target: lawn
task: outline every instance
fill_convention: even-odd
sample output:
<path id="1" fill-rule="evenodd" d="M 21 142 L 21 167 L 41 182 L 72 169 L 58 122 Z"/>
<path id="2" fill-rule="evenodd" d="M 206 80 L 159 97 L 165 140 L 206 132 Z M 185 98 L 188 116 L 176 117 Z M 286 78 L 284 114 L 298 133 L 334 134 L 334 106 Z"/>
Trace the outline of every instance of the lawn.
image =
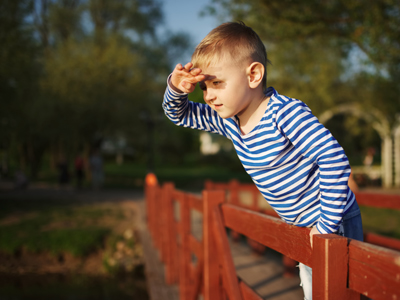
<path id="1" fill-rule="evenodd" d="M 79 205 L 71 199 L 65 200 L 57 200 L 55 199 L 24 201 L 13 199 L 2 199 L 2 209 L 0 215 L 0 249 L 3 253 L 12 254 L 22 249 L 29 252 L 36 253 L 47 251 L 56 256 L 62 253 L 67 252 L 77 257 L 86 255 L 103 247 L 105 239 L 111 232 L 111 227 L 105 226 L 100 222 L 105 216 L 112 217 L 117 220 L 123 218 L 122 213 L 116 210 L 112 210 L 108 208 L 94 207 Z"/>
<path id="2" fill-rule="evenodd" d="M 360 206 L 362 217 L 364 231 L 371 232 L 398 239 L 400 239 L 400 211 L 398 210 L 378 208 L 362 206 Z"/>
<path id="3" fill-rule="evenodd" d="M 119 198 L 97 198 L 101 193 L 86 192 L 78 193 L 55 191 L 58 197 L 38 197 L 35 192 L 1 193 L 0 228 L 0 298 L 11 299 L 78 299 L 148 299 L 143 268 L 142 249 L 135 236 L 135 227 L 136 207 L 133 201 L 125 200 L 125 194 Z"/>

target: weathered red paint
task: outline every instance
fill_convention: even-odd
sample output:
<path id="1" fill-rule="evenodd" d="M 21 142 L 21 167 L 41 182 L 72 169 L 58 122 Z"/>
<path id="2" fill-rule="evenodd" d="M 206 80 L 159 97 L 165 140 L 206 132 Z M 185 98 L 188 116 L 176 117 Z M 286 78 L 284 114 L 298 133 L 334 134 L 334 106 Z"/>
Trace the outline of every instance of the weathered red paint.
<path id="1" fill-rule="evenodd" d="M 214 208 L 218 207 L 224 200 L 226 194 L 222 191 L 203 191 L 203 225 L 204 267 L 204 300 L 222 300 L 221 285 L 222 283 L 220 279 L 219 264 L 219 258 L 216 254 L 218 249 L 214 237 L 213 214 Z"/>
<path id="2" fill-rule="evenodd" d="M 344 300 L 351 300 L 360 299 L 359 294 L 347 288 L 347 264 L 348 260 L 347 247 L 347 238 L 332 234 L 327 235 L 313 235 L 313 249 L 312 262 L 313 274 L 312 278 L 313 294 L 313 299 L 326 300 L 335 300 L 339 299 Z"/>
<path id="3" fill-rule="evenodd" d="M 349 287 L 354 290 L 364 295 L 376 300 L 383 299 L 400 299 L 400 252 L 368 244 L 353 240 L 351 240 L 349 247 Z"/>
<path id="4" fill-rule="evenodd" d="M 146 197 L 147 219 L 150 233 L 166 265 L 166 273 L 168 282 L 176 282 L 179 267 L 180 300 L 197 299 L 201 292 L 205 299 L 221 300 L 226 298 L 233 299 L 258 300 L 262 298 L 237 277 L 234 267 L 224 227 L 228 227 L 238 233 L 247 236 L 256 245 L 267 246 L 278 251 L 291 258 L 313 267 L 313 291 L 315 299 L 358 299 L 368 297 L 375 299 L 400 299 L 400 252 L 333 235 L 315 235 L 314 240 L 314 249 L 310 247 L 308 235 L 309 229 L 287 225 L 281 220 L 255 211 L 255 195 L 250 209 L 245 209 L 237 205 L 223 203 L 228 195 L 235 200 L 235 193 L 241 188 L 251 190 L 256 187 L 249 185 L 240 185 L 236 182 L 232 184 L 234 191 L 204 191 L 201 197 L 175 190 L 172 184 L 166 184 L 161 189 L 158 185 L 146 186 Z M 203 211 L 203 241 L 198 241 L 191 233 L 191 210 Z M 368 240 L 383 244 L 389 242 L 379 236 L 366 235 Z M 174 203 L 179 203 L 179 217 L 174 216 Z M 192 253 L 196 255 L 197 263 L 193 264 L 191 260 Z"/>

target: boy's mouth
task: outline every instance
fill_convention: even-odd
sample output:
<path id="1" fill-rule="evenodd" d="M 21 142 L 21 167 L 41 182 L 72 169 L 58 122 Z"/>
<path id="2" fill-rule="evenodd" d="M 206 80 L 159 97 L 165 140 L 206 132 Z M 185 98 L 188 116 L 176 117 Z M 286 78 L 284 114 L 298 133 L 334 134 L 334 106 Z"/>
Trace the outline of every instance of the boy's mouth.
<path id="1" fill-rule="evenodd" d="M 223 105 L 224 104 L 214 104 L 215 109 L 221 108 Z"/>

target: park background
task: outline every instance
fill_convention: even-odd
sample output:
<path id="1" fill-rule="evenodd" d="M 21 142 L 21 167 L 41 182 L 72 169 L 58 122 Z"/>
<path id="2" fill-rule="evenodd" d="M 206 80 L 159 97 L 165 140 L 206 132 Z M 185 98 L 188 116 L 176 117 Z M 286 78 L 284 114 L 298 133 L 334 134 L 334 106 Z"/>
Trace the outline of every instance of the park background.
<path id="1" fill-rule="evenodd" d="M 226 0 L 182 1 L 130 0 L 1 0 L 0 5 L 0 191 L 1 202 L 0 229 L 0 259 L 20 258 L 22 244 L 30 251 L 53 251 L 58 259 L 67 260 L 64 251 L 86 255 L 95 245 L 107 248 L 103 254 L 108 256 L 111 250 L 103 245 L 104 236 L 109 236 L 112 229 L 99 226 L 114 216 L 114 223 L 129 222 L 129 209 L 102 204 L 91 209 L 79 205 L 107 198 L 111 190 L 124 195 L 143 190 L 144 178 L 148 172 L 154 172 L 160 182 L 173 181 L 178 188 L 198 192 L 203 188 L 205 180 L 250 182 L 229 141 L 216 135 L 204 135 L 199 131 L 176 127 L 166 118 L 161 107 L 167 77 L 177 63 L 187 63 L 196 45 L 211 29 L 225 21 L 240 20 L 255 29 L 265 43 L 271 63 L 268 67 L 268 86 L 273 86 L 282 94 L 303 100 L 317 117 L 326 117 L 326 112 L 336 112 L 324 123 L 347 152 L 352 168 L 354 178 L 360 189 L 382 189 L 382 164 L 389 173 L 384 192 L 397 192 L 400 146 L 394 142 L 399 135 L 400 113 L 399 87 L 400 71 L 400 5 L 396 0 L 364 1 L 352 0 L 324 1 L 256 0 L 252 1 Z M 386 235 L 399 238 L 398 213 L 387 211 L 380 213 L 373 209 L 362 212 L 372 220 L 369 228 Z M 102 184 L 93 186 L 90 160 L 94 153 L 100 154 L 102 162 Z M 80 226 L 42 238 L 42 228 L 58 228 L 59 224 L 71 222 L 72 218 Z M 77 156 L 83 157 L 85 178 L 78 190 L 74 168 Z M 108 238 L 114 250 L 124 238 L 125 230 Z M 31 198 L 26 192 L 51 190 L 53 194 Z M 203 102 L 201 91 L 196 89 L 190 100 Z M 387 160 L 388 155 L 398 160 Z M 97 228 L 86 229 L 88 224 Z"/>
<path id="2" fill-rule="evenodd" d="M 336 114 L 325 124 L 344 148 L 354 169 L 363 165 L 368 152 L 375 155 L 365 166 L 381 166 L 382 138 L 374 127 L 375 120 L 369 120 L 361 115 L 370 112 L 380 115 L 385 121 L 390 133 L 398 123 L 400 107 L 399 94 L 400 55 L 399 46 L 399 7 L 397 1 L 374 1 L 367 3 L 356 1 L 307 1 L 297 5 L 291 1 L 197 1 L 196 5 L 181 1 L 42 1 L 2 1 L 1 9 L 0 104 L 0 145 L 1 181 L 15 180 L 16 173 L 23 172 L 30 182 L 57 183 L 60 162 L 67 163 L 72 183 L 74 158 L 80 153 L 87 159 L 92 151 L 99 148 L 105 163 L 105 186 L 140 186 L 147 171 L 154 171 L 163 179 L 177 180 L 181 187 L 195 178 L 227 179 L 238 176 L 242 180 L 249 181 L 229 143 L 217 136 L 211 136 L 211 146 L 201 151 L 200 132 L 175 127 L 163 114 L 161 104 L 167 77 L 177 62 L 187 63 L 195 46 L 210 29 L 224 21 L 241 20 L 258 32 L 265 43 L 271 63 L 268 67 L 268 85 L 276 88 L 280 93 L 303 100 L 316 116 L 345 104 L 358 105 L 361 114 Z M 379 174 L 371 178 L 361 172 L 356 178 L 360 186 L 381 186 Z M 191 100 L 202 102 L 201 92 L 196 91 Z"/>

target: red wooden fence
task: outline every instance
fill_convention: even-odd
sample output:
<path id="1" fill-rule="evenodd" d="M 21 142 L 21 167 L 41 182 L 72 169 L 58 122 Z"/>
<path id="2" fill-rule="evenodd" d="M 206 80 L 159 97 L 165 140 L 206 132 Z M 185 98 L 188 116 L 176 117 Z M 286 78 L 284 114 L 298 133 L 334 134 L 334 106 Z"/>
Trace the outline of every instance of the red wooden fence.
<path id="1" fill-rule="evenodd" d="M 267 205 L 266 202 L 257 188 L 254 184 L 244 184 L 240 183 L 236 179 L 228 183 L 216 183 L 208 180 L 205 184 L 205 189 L 216 190 L 224 190 L 227 194 L 227 201 L 233 204 L 269 215 L 278 217 L 275 211 Z M 361 206 L 365 206 L 400 210 L 400 195 L 394 194 L 386 194 L 366 192 L 355 192 L 357 203 Z M 381 246 L 395 250 L 400 251 L 400 240 L 372 233 L 368 232 L 364 232 L 364 239 L 365 242 Z M 251 196 L 251 204 L 240 202 L 240 193 L 249 193 Z M 262 249 L 254 249 L 257 251 L 262 251 Z M 261 207 L 260 202 L 265 205 Z M 256 244 L 254 248 L 258 248 Z"/>
<path id="2" fill-rule="evenodd" d="M 148 227 L 155 245 L 160 252 L 160 256 L 166 267 L 166 281 L 171 284 L 179 283 L 181 300 L 196 299 L 201 293 L 205 300 L 239 299 L 250 300 L 263 299 L 237 276 L 230 251 L 225 227 L 248 237 L 258 243 L 273 249 L 292 259 L 313 267 L 313 299 L 360 299 L 360 294 L 375 299 L 400 299 L 400 252 L 330 234 L 314 236 L 314 248 L 309 247 L 309 229 L 287 225 L 282 220 L 257 211 L 255 206 L 250 210 L 235 204 L 234 194 L 229 190 L 231 203 L 227 201 L 226 190 L 204 190 L 201 197 L 175 190 L 171 183 L 162 186 L 146 186 L 146 196 Z M 192 234 L 190 217 L 192 209 L 202 213 L 203 218 L 202 237 L 200 241 Z M 194 263 L 192 258 L 193 255 L 197 258 Z"/>

